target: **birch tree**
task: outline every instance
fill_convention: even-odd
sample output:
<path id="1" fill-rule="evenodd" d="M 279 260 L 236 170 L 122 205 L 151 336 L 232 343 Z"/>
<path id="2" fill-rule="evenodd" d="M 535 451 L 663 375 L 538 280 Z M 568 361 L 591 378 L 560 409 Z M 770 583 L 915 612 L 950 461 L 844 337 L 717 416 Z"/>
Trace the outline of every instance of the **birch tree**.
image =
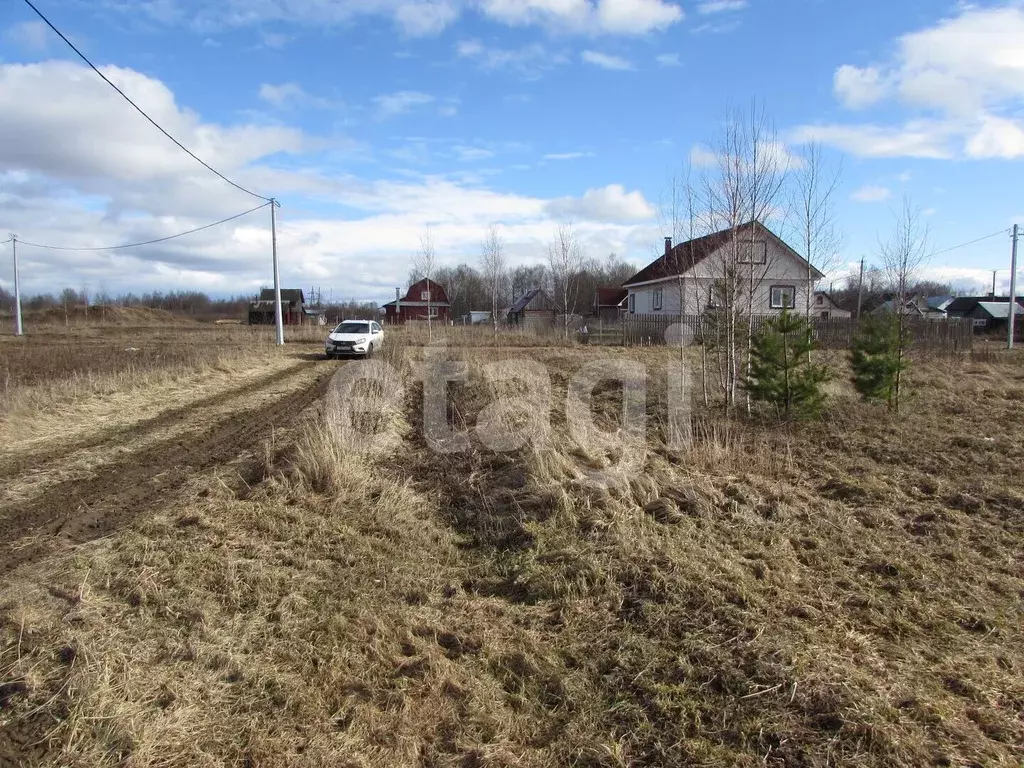
<path id="1" fill-rule="evenodd" d="M 553 294 L 563 314 L 564 320 L 564 337 L 568 338 L 571 315 L 575 312 L 578 296 L 579 274 L 583 266 L 585 258 L 578 236 L 571 222 L 559 225 L 548 250 L 548 264 Z"/>
<path id="2" fill-rule="evenodd" d="M 485 283 L 490 294 L 493 326 L 495 335 L 498 331 L 498 314 L 499 302 L 507 277 L 507 266 L 503 242 L 499 229 L 496 225 L 490 227 L 482 244 L 480 261 L 481 269 Z"/>
<path id="3" fill-rule="evenodd" d="M 427 309 L 428 341 L 432 341 L 432 319 L 431 315 L 432 301 L 432 284 L 436 263 L 436 252 L 432 233 L 428 225 L 420 238 L 420 249 L 413 257 L 413 271 L 427 280 Z"/>
<path id="4" fill-rule="evenodd" d="M 827 274 L 838 266 L 838 251 L 842 242 L 842 237 L 837 227 L 835 217 L 835 197 L 841 177 L 841 163 L 834 168 L 829 167 L 823 155 L 822 145 L 816 141 L 806 144 L 800 155 L 801 164 L 794 171 L 794 201 L 793 210 L 804 258 L 807 262 L 806 307 L 806 320 L 810 321 L 813 287 L 812 277 L 814 269 Z"/>

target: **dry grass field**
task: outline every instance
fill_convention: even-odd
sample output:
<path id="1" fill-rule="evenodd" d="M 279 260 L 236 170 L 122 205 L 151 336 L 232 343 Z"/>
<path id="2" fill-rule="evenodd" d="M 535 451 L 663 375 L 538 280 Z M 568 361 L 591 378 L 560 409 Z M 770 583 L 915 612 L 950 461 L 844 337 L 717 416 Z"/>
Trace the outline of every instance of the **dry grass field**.
<path id="1" fill-rule="evenodd" d="M 281 350 L 250 329 L 185 328 L 54 331 L 41 347 L 2 337 L 0 350 L 11 373 L 0 410 L 0 765 L 95 766 L 816 766 L 1021 765 L 1024 750 L 1024 358 L 995 354 L 920 362 L 912 375 L 915 393 L 900 418 L 859 402 L 839 377 L 823 421 L 786 427 L 765 417 L 726 423 L 714 412 L 695 407 L 691 445 L 667 445 L 666 368 L 679 351 L 539 345 L 470 329 L 445 332 L 448 356 L 465 363 L 466 379 L 452 384 L 441 425 L 471 433 L 464 451 L 442 453 L 424 437 L 422 362 L 437 350 L 418 334 L 394 334 L 378 359 L 383 380 L 355 385 L 366 408 L 355 424 L 375 433 L 368 443 L 347 423 L 344 379 L 368 364 L 319 361 L 317 335 Z M 646 445 L 630 447 L 616 431 L 623 390 L 602 384 L 593 395 L 594 427 L 575 431 L 565 402 L 575 376 L 588 365 L 606 371 L 623 364 L 648 369 Z M 550 377 L 550 399 L 483 372 L 495 362 L 517 372 L 537 367 Z M 496 453 L 478 439 L 479 424 L 525 431 L 531 443 Z M 112 362 L 130 346 L 141 350 L 134 369 Z M 165 333 L 164 353 L 145 347 Z"/>

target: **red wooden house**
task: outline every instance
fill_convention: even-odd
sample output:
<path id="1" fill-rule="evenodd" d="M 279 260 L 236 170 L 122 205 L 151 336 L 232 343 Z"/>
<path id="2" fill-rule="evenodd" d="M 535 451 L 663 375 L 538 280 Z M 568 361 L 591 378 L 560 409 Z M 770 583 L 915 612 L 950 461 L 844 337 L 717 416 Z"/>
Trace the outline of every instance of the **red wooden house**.
<path id="1" fill-rule="evenodd" d="M 422 279 L 411 286 L 404 297 L 383 305 L 385 313 L 385 322 L 391 324 L 403 324 L 409 321 L 426 321 L 429 317 L 433 320 L 448 324 L 451 313 L 451 306 L 443 287 L 434 281 Z"/>

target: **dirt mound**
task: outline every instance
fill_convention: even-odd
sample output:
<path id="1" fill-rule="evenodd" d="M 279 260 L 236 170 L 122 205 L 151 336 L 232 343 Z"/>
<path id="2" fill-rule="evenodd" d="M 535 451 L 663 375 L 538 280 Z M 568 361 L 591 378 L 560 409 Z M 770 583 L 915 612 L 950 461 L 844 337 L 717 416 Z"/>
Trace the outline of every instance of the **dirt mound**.
<path id="1" fill-rule="evenodd" d="M 141 307 L 122 307 L 106 305 L 92 306 L 58 307 L 24 313 L 26 323 L 81 325 L 86 324 L 102 324 L 128 326 L 159 326 L 192 322 L 190 318 L 179 317 L 166 310 Z"/>

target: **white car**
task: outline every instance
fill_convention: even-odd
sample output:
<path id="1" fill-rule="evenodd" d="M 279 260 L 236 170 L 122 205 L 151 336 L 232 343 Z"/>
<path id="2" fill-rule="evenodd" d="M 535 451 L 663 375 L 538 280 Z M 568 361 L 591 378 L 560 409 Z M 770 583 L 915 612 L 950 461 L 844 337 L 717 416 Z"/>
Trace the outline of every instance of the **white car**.
<path id="1" fill-rule="evenodd" d="M 325 353 L 328 358 L 332 358 L 347 355 L 356 355 L 368 358 L 381 347 L 384 336 L 383 330 L 377 322 L 362 320 L 344 320 L 329 335 L 325 343 Z"/>

